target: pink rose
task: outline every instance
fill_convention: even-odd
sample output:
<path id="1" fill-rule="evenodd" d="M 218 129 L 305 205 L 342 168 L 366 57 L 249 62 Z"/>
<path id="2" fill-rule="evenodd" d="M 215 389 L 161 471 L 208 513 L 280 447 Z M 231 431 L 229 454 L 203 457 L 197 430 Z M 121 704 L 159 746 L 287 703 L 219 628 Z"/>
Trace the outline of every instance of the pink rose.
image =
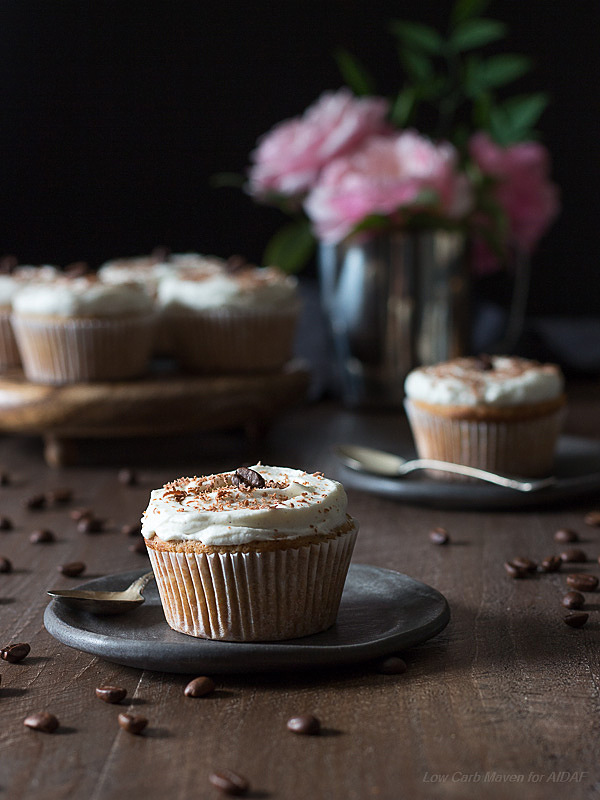
<path id="1" fill-rule="evenodd" d="M 515 246 L 530 254 L 559 212 L 558 188 L 549 179 L 550 164 L 547 150 L 538 142 L 525 142 L 506 147 L 502 147 L 493 142 L 486 133 L 477 133 L 470 140 L 469 147 L 471 156 L 482 172 L 496 179 L 497 183 L 494 189 L 494 197 L 506 214 L 508 222 L 507 246 Z M 480 274 L 485 274 L 499 267 L 498 261 L 483 242 L 478 242 L 475 254 L 475 267 Z"/>
<path id="2" fill-rule="evenodd" d="M 259 139 L 258 146 L 250 156 L 254 163 L 250 168 L 248 191 L 254 196 L 276 193 L 288 196 L 301 194 L 311 189 L 324 165 L 333 159 L 354 149 L 368 136 L 388 130 L 385 120 L 390 104 L 383 98 L 357 98 L 347 89 L 343 88 L 336 92 L 325 93 L 299 117 L 283 121 Z"/>
<path id="3" fill-rule="evenodd" d="M 325 242 L 336 243 L 342 240 L 362 221 L 371 214 L 388 216 L 391 223 L 401 225 L 408 215 L 422 211 L 448 218 L 460 218 L 470 210 L 471 202 L 470 186 L 465 176 L 457 172 L 457 154 L 451 143 L 436 144 L 412 131 L 407 131 L 391 137 L 374 136 L 367 140 L 360 149 L 347 156 L 338 158 L 324 169 L 319 180 L 305 201 L 305 210 L 312 221 L 317 236 Z"/>

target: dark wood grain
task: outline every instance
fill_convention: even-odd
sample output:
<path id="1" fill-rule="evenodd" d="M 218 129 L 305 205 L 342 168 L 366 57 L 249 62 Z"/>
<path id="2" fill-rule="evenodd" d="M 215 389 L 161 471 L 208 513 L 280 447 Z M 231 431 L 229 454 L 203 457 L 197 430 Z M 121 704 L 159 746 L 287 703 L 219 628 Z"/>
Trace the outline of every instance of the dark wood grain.
<path id="1" fill-rule="evenodd" d="M 12 560 L 14 572 L 0 575 L 0 644 L 29 641 L 32 653 L 20 664 L 0 663 L 0 798 L 19 800 L 76 798 L 98 800 L 219 797 L 208 781 L 209 772 L 229 768 L 249 778 L 252 797 L 397 800 L 401 798 L 594 798 L 599 792 L 598 729 L 600 670 L 600 593 L 586 595 L 591 620 L 579 631 L 564 625 L 565 571 L 514 581 L 506 575 L 502 562 L 520 554 L 538 560 L 561 549 L 552 536 L 561 526 L 576 530 L 591 562 L 571 567 L 600 575 L 600 529 L 584 525 L 584 513 L 600 506 L 600 497 L 546 510 L 483 512 L 434 510 L 405 505 L 353 491 L 349 495 L 350 512 L 362 523 L 354 560 L 396 569 L 440 589 L 450 603 L 453 618 L 443 634 L 402 654 L 409 667 L 404 675 L 382 675 L 375 664 L 307 673 L 216 676 L 217 691 L 202 698 L 185 697 L 183 691 L 191 676 L 144 672 L 117 666 L 66 647 L 51 638 L 41 624 L 48 587 L 74 585 L 86 578 L 145 566 L 147 559 L 128 550 L 133 540 L 120 532 L 121 525 L 138 521 L 151 489 L 179 474 L 237 467 L 257 460 L 336 472 L 329 444 L 343 438 L 391 449 L 407 445 L 407 422 L 398 414 L 353 413 L 326 402 L 293 410 L 276 422 L 263 443 L 249 442 L 234 433 L 214 432 L 162 440 L 123 440 L 118 443 L 82 442 L 80 467 L 52 470 L 45 466 L 37 439 L 5 437 L 0 442 L 0 467 L 10 474 L 11 485 L 0 487 L 0 513 L 14 519 L 14 531 L 0 531 L 0 554 Z M 572 386 L 567 431 L 600 439 L 600 385 Z M 71 505 L 40 511 L 25 510 L 22 498 L 63 485 L 75 489 Z M 78 533 L 68 509 L 86 505 L 107 521 L 107 531 L 95 534 Z M 319 716 L 324 732 L 319 736 L 296 736 L 285 729 L 289 717 L 309 712 Z M 27 729 L 22 722 L 30 712 L 47 710 L 57 715 L 61 728 L 51 735 Z M 120 711 L 143 715 L 150 721 L 141 737 L 123 731 L 116 720 Z M 128 696 L 118 707 L 100 701 L 93 690 L 103 683 L 126 687 Z M 83 578 L 70 579 L 58 574 L 58 565 L 77 560 L 87 564 Z M 57 542 L 31 545 L 27 534 L 41 526 L 54 530 Z M 434 526 L 445 526 L 453 541 L 442 548 L 431 543 L 427 533 Z M 139 484 L 130 488 L 118 482 L 118 469 L 124 465 L 137 469 Z"/>

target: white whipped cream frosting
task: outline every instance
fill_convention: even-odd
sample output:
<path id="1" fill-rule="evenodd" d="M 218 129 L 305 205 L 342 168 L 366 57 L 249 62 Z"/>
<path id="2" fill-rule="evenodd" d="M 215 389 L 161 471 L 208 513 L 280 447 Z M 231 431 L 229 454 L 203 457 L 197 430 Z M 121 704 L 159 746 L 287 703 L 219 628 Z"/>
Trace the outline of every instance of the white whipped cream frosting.
<path id="1" fill-rule="evenodd" d="M 405 393 L 408 399 L 419 401 L 434 405 L 471 406 L 481 405 L 508 406 L 537 403 L 557 399 L 564 392 L 564 382 L 562 374 L 557 366 L 514 357 L 491 356 L 492 369 L 481 369 L 478 358 L 461 358 L 428 367 L 422 367 L 410 372 L 405 381 Z"/>
<path id="2" fill-rule="evenodd" d="M 153 260 L 151 256 L 126 259 L 115 260 L 104 263 L 98 270 L 98 277 L 104 282 L 112 284 L 138 283 L 145 287 L 150 293 L 155 295 L 161 279 L 173 272 L 173 266 L 166 262 Z"/>
<path id="3" fill-rule="evenodd" d="M 118 316 L 130 313 L 149 313 L 153 306 L 151 296 L 138 284 L 129 284 L 111 285 L 92 277 L 83 276 L 75 278 L 61 277 L 48 284 L 28 284 L 16 294 L 13 300 L 13 309 L 17 314 L 65 317 L 100 316 L 105 317 Z"/>
<path id="4" fill-rule="evenodd" d="M 56 279 L 60 274 L 56 267 L 49 265 L 35 266 L 25 265 L 17 267 L 11 274 L 0 274 L 0 306 L 11 306 L 13 300 L 16 293 L 20 290 L 29 282 L 34 282 L 47 283 Z"/>
<path id="5" fill-rule="evenodd" d="M 341 484 L 318 473 L 308 473 L 298 470 L 258 464 L 250 468 L 260 474 L 266 483 L 264 488 L 237 487 L 232 482 L 234 472 L 202 477 L 182 478 L 151 493 L 150 502 L 142 518 L 142 535 L 148 540 L 155 536 L 164 541 L 197 541 L 207 545 L 242 545 L 250 542 L 302 537 L 315 534 L 327 534 L 345 523 L 348 518 L 346 513 L 347 497 Z"/>

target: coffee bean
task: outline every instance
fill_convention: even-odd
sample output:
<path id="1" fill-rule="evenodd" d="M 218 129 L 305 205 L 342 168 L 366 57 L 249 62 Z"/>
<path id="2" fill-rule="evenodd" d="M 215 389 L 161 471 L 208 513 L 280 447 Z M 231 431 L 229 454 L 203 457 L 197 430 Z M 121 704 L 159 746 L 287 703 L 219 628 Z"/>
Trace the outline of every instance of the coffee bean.
<path id="1" fill-rule="evenodd" d="M 515 566 L 525 570 L 526 571 L 531 573 L 537 571 L 537 563 L 534 561 L 526 557 L 517 557 L 512 559 L 511 563 Z"/>
<path id="2" fill-rule="evenodd" d="M 549 573 L 553 573 L 559 571 L 561 567 L 562 563 L 562 559 L 558 556 L 553 555 L 543 559 L 538 569 L 540 572 Z"/>
<path id="3" fill-rule="evenodd" d="M 133 544 L 128 546 L 128 550 L 133 553 L 141 555 L 148 555 L 148 553 L 145 542 L 144 538 L 140 536 L 138 540 Z"/>
<path id="4" fill-rule="evenodd" d="M 402 674 L 407 671 L 407 666 L 404 660 L 398 657 L 391 656 L 378 663 L 378 671 L 383 674 Z"/>
<path id="5" fill-rule="evenodd" d="M 73 509 L 70 513 L 70 517 L 75 521 L 79 521 L 85 518 L 94 517 L 92 510 L 88 508 L 79 508 Z"/>
<path id="6" fill-rule="evenodd" d="M 223 770 L 209 774 L 209 780 L 211 784 L 225 794 L 233 796 L 239 796 L 247 793 L 250 787 L 248 780 L 242 776 L 230 770 Z"/>
<path id="7" fill-rule="evenodd" d="M 80 575 L 84 572 L 86 567 L 84 563 L 79 561 L 78 561 L 60 565 L 58 568 L 59 572 L 68 577 L 76 577 Z"/>
<path id="8" fill-rule="evenodd" d="M 62 505 L 71 501 L 73 496 L 73 492 L 70 488 L 62 487 L 46 492 L 45 497 L 47 504 L 52 505 Z"/>
<path id="9" fill-rule="evenodd" d="M 118 479 L 120 483 L 126 486 L 132 486 L 137 485 L 138 482 L 136 473 L 133 470 L 125 468 L 120 470 L 118 474 Z"/>
<path id="10" fill-rule="evenodd" d="M 77 261 L 71 263 L 64 267 L 64 272 L 71 278 L 82 277 L 90 273 L 91 270 L 87 262 L 83 261 Z"/>
<path id="11" fill-rule="evenodd" d="M 0 530 L 7 531 L 13 529 L 13 525 L 12 520 L 8 517 L 4 516 L 0 516 Z"/>
<path id="12" fill-rule="evenodd" d="M 29 541 L 34 544 L 46 543 L 50 543 L 55 541 L 55 537 L 53 532 L 49 530 L 45 529 L 40 529 L 32 532 L 29 537 Z"/>
<path id="13" fill-rule="evenodd" d="M 24 506 L 29 510 L 39 510 L 44 508 L 46 504 L 46 498 L 44 494 L 36 494 L 38 495 L 33 495 L 27 498 L 23 501 Z"/>
<path id="14" fill-rule="evenodd" d="M 141 534 L 141 522 L 136 524 L 127 524 L 122 526 L 121 531 L 123 535 L 130 536 L 135 536 Z"/>
<path id="15" fill-rule="evenodd" d="M 528 570 L 515 564 L 512 562 L 505 562 L 504 567 L 508 575 L 514 579 L 520 579 L 525 578 L 529 574 Z"/>
<path id="16" fill-rule="evenodd" d="M 585 598 L 580 592 L 576 591 L 569 591 L 563 596 L 562 601 L 562 605 L 570 609 L 576 610 L 582 608 L 585 602 Z"/>
<path id="17" fill-rule="evenodd" d="M 252 488 L 262 488 L 266 485 L 264 479 L 260 474 L 253 470 L 245 467 L 239 467 L 236 471 L 232 478 L 233 485 L 238 486 L 244 486 Z"/>
<path id="18" fill-rule="evenodd" d="M 184 695 L 195 698 L 206 695 L 214 691 L 215 687 L 214 681 L 210 677 L 202 676 L 189 681 L 184 690 Z"/>
<path id="19" fill-rule="evenodd" d="M 600 511 L 590 511 L 584 518 L 584 520 L 587 525 L 595 527 L 600 527 Z"/>
<path id="20" fill-rule="evenodd" d="M 109 704 L 118 704 L 127 696 L 127 690 L 123 688 L 109 685 L 103 685 L 95 688 L 95 693 L 98 698 Z"/>
<path id="21" fill-rule="evenodd" d="M 103 521 L 93 516 L 86 516 L 81 518 L 77 524 L 77 531 L 81 533 L 100 533 L 103 529 Z"/>
<path id="22" fill-rule="evenodd" d="M 45 711 L 31 714 L 24 719 L 24 725 L 31 729 L 47 733 L 53 733 L 59 726 L 59 721 L 55 715 Z"/>
<path id="23" fill-rule="evenodd" d="M 302 714 L 289 719 L 287 723 L 287 729 L 294 733 L 302 735 L 317 735 L 320 731 L 320 722 L 318 718 L 311 714 Z"/>
<path id="24" fill-rule="evenodd" d="M 571 627 L 576 628 L 580 628 L 585 625 L 589 618 L 589 614 L 584 612 L 578 612 L 569 614 L 564 618 L 564 622 Z"/>
<path id="25" fill-rule="evenodd" d="M 8 573 L 12 572 L 12 562 L 7 558 L 3 556 L 0 556 L 0 573 Z"/>
<path id="26" fill-rule="evenodd" d="M 21 661 L 29 654 L 31 649 L 29 643 L 15 643 L 1 649 L 0 650 L 0 657 L 10 663 L 17 663 Z"/>
<path id="27" fill-rule="evenodd" d="M 572 548 L 561 553 L 560 556 L 561 560 L 566 563 L 584 563 L 588 560 L 585 552 L 580 549 L 576 548 Z"/>
<path id="28" fill-rule="evenodd" d="M 587 592 L 594 591 L 598 586 L 599 581 L 597 577 L 593 575 L 584 573 L 576 573 L 574 574 L 569 574 L 566 579 L 567 584 L 574 589 L 581 592 Z"/>
<path id="29" fill-rule="evenodd" d="M 563 528 L 556 531 L 553 538 L 556 542 L 563 543 L 571 543 L 579 541 L 578 534 L 574 531 L 567 528 Z"/>
<path id="30" fill-rule="evenodd" d="M 474 358 L 474 364 L 475 368 L 484 371 L 489 371 L 494 369 L 493 361 L 491 356 L 487 354 L 481 354 Z"/>
<path id="31" fill-rule="evenodd" d="M 118 720 L 120 727 L 132 734 L 139 735 L 146 728 L 148 721 L 145 717 L 137 716 L 127 713 L 120 713 L 118 716 Z"/>
<path id="32" fill-rule="evenodd" d="M 6 471 L 2 470 L 1 472 L 0 470 L 0 486 L 6 486 L 10 485 L 10 477 L 8 473 Z"/>
<path id="33" fill-rule="evenodd" d="M 429 533 L 429 538 L 431 542 L 437 545 L 444 545 L 450 542 L 450 537 L 446 529 L 442 527 L 437 527 L 432 529 Z"/>

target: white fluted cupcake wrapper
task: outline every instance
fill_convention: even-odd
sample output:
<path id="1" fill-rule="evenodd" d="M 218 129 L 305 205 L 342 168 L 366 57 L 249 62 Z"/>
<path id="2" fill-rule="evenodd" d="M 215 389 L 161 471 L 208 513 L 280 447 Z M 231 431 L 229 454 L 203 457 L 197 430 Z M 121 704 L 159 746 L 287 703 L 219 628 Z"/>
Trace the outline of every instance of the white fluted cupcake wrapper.
<path id="1" fill-rule="evenodd" d="M 65 384 L 78 382 L 127 379 L 140 376 L 146 371 L 154 342 L 156 318 L 154 314 L 133 316 L 126 318 L 96 319 L 87 318 L 57 319 L 50 320 L 13 315 L 12 322 L 27 379 L 33 382 L 52 384 Z"/>
<path id="2" fill-rule="evenodd" d="M 20 365 L 21 361 L 16 341 L 11 322 L 11 311 L 0 312 L 0 371 Z"/>
<path id="3" fill-rule="evenodd" d="M 192 636 L 229 641 L 269 641 L 295 638 L 326 630 L 335 621 L 357 533 L 355 528 L 335 538 L 295 548 L 248 552 L 210 553 L 175 552 L 148 548 L 166 619 L 172 629 Z"/>
<path id="4" fill-rule="evenodd" d="M 167 319 L 170 326 L 173 356 L 184 368 L 195 371 L 219 373 L 265 371 L 278 369 L 291 358 L 299 306 L 289 308 L 264 310 L 242 309 L 212 309 L 199 311 L 175 310 L 168 313 Z"/>
<path id="5" fill-rule="evenodd" d="M 534 419 L 498 421 L 491 420 L 477 421 L 452 418 L 431 413 L 418 407 L 406 399 L 405 406 L 419 457 L 447 461 L 479 468 L 503 474 L 527 477 L 539 477 L 552 473 L 555 450 L 564 415 L 564 408 Z M 445 473 L 432 473 L 445 480 L 471 480 Z"/>

